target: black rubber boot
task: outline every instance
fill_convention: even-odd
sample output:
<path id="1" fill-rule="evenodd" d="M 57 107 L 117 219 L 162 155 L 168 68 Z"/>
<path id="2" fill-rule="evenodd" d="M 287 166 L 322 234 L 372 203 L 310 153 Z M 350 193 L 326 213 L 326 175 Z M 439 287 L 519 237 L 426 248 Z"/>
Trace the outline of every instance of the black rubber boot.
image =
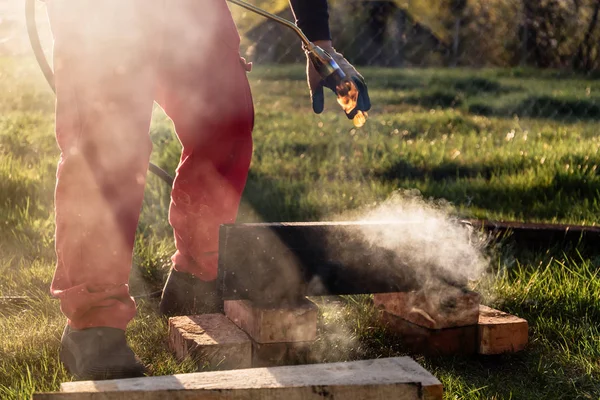
<path id="1" fill-rule="evenodd" d="M 159 307 L 160 313 L 165 316 L 197 315 L 223 312 L 223 302 L 217 286 L 217 281 L 205 282 L 188 273 L 181 272 L 171 269 L 163 290 L 162 296 Z"/>
<path id="2" fill-rule="evenodd" d="M 131 378 L 144 376 L 146 369 L 127 344 L 124 330 L 106 327 L 98 327 L 79 330 L 75 330 L 66 325 L 61 340 L 60 359 L 70 373 L 78 380 L 98 380 Z"/>

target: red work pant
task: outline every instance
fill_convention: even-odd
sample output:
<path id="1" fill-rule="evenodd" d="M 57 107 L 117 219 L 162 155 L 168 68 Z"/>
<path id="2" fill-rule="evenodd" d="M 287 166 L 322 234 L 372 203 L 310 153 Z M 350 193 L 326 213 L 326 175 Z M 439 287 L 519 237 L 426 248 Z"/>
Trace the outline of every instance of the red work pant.
<path id="1" fill-rule="evenodd" d="M 141 207 L 152 144 L 148 134 L 154 100 L 158 102 L 173 121 L 183 149 L 172 191 L 169 220 L 173 228 L 177 251 L 172 260 L 178 270 L 191 273 L 206 281 L 216 279 L 219 224 L 234 222 L 251 160 L 254 111 L 246 71 L 239 55 L 240 39 L 225 0 L 48 0 L 48 8 L 54 39 L 54 64 L 57 94 L 56 135 L 61 152 L 55 193 L 57 266 L 51 288 L 71 326 L 77 329 L 100 326 L 124 329 L 135 314 L 136 308 L 128 290 L 134 240 Z"/>

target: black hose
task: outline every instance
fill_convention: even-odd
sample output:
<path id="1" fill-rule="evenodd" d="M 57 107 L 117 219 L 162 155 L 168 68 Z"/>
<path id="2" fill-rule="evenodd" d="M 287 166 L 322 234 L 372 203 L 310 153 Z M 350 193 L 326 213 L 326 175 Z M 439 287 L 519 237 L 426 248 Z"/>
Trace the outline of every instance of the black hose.
<path id="1" fill-rule="evenodd" d="M 40 41 L 35 18 L 35 0 L 26 0 L 25 6 L 27 30 L 30 42 L 36 59 L 48 83 L 55 93 L 54 74 L 44 54 Z"/>
<path id="2" fill-rule="evenodd" d="M 46 58 L 40 41 L 36 23 L 35 12 L 35 0 L 25 0 L 25 11 L 27 30 L 32 49 L 36 59 L 45 77 L 53 92 L 55 92 L 54 75 L 53 71 Z M 170 174 L 153 163 L 149 163 L 149 171 L 157 176 L 171 187 L 172 187 L 174 179 Z"/>

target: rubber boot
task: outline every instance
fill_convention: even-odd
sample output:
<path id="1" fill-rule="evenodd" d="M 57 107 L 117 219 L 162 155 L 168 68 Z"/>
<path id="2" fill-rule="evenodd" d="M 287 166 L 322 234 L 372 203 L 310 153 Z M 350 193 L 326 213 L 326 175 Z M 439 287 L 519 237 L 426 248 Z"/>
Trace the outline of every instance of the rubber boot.
<path id="1" fill-rule="evenodd" d="M 207 282 L 201 280 L 190 274 L 171 269 L 165 284 L 159 307 L 160 313 L 165 316 L 197 315 L 223 312 L 223 302 L 217 286 L 217 280 Z"/>
<path id="2" fill-rule="evenodd" d="M 98 380 L 131 378 L 145 376 L 146 368 L 127 344 L 124 330 L 106 327 L 98 327 L 76 330 L 66 325 L 61 340 L 60 359 L 70 373 L 78 380 Z"/>

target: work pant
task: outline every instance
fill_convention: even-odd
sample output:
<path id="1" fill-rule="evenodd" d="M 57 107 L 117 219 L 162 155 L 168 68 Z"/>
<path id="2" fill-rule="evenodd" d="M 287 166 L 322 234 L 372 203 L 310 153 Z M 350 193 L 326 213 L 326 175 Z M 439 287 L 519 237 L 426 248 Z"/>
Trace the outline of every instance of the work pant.
<path id="1" fill-rule="evenodd" d="M 254 111 L 246 71 L 239 55 L 240 39 L 225 0 L 47 0 L 54 41 L 54 64 L 57 95 L 56 118 L 56 138 L 61 151 L 55 193 L 57 266 L 51 288 L 52 294 L 60 299 L 61 309 L 74 329 L 102 326 L 124 329 L 137 310 L 128 288 L 135 234 L 142 202 L 152 144 L 149 135 L 153 101 L 157 101 L 173 121 L 183 149 L 171 195 L 169 221 L 173 228 L 177 250 L 172 259 L 177 270 L 190 273 L 205 281 L 216 279 L 219 224 L 234 222 L 251 160 Z"/>

